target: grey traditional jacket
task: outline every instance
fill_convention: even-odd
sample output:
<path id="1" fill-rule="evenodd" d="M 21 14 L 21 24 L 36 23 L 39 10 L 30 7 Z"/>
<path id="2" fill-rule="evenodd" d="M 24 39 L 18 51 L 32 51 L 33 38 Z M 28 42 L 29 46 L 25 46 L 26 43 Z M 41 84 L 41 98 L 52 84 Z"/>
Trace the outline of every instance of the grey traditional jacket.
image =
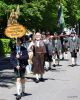
<path id="1" fill-rule="evenodd" d="M 47 43 L 49 55 L 52 55 L 53 53 L 54 48 L 52 42 L 52 40 L 49 40 L 48 45 Z"/>
<path id="2" fill-rule="evenodd" d="M 55 50 L 60 51 L 62 48 L 61 41 L 58 37 L 57 39 L 53 39 L 53 44 L 54 52 Z"/>
<path id="3" fill-rule="evenodd" d="M 74 49 L 76 53 L 79 48 L 79 43 L 80 45 L 79 38 L 76 36 L 74 40 L 73 37 L 69 37 L 68 41 L 69 45 L 69 51 L 72 52 L 73 52 Z"/>

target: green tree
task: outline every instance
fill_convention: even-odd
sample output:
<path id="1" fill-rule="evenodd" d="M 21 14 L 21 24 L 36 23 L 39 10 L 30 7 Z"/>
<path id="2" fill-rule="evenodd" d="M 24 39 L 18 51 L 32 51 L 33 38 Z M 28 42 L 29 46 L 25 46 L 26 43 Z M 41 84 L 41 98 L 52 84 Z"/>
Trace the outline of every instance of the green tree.
<path id="1" fill-rule="evenodd" d="M 15 10 L 18 4 L 20 5 L 20 13 L 21 11 L 20 15 L 19 20 L 18 18 L 19 23 L 23 24 L 25 27 L 31 30 L 35 29 L 36 30 L 45 30 L 52 31 L 52 32 L 57 30 L 57 20 L 58 8 L 60 1 L 60 0 L 0 0 L 0 27 L 4 33 L 4 30 L 7 24 L 7 20 L 9 16 L 11 11 L 14 7 Z M 64 16 L 65 24 L 69 26 L 73 26 L 78 22 L 76 21 L 80 21 L 80 0 L 62 0 L 61 1 L 63 8 Z"/>
<path id="2" fill-rule="evenodd" d="M 67 10 L 66 15 L 67 15 L 66 20 L 67 24 L 71 25 L 72 26 L 76 24 L 76 23 L 80 18 L 80 13 L 79 8 L 80 10 L 78 0 L 66 0 L 67 5 L 66 6 Z"/>

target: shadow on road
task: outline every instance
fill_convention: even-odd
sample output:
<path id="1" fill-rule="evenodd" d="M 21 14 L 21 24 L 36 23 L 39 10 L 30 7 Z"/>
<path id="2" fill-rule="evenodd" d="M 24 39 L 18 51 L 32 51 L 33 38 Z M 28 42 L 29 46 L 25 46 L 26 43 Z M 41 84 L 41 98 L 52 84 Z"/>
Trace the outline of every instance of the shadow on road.
<path id="1" fill-rule="evenodd" d="M 35 82 L 36 79 L 33 77 L 25 77 L 28 79 L 27 82 L 31 82 Z M 48 80 L 56 80 L 53 78 L 42 78 L 44 79 L 43 83 L 44 82 Z M 30 80 L 31 81 L 29 81 L 29 80 Z"/>
<path id="2" fill-rule="evenodd" d="M 10 59 L 9 57 L 3 57 L 1 58 L 0 59 L 0 87 L 10 88 L 14 83 L 14 73 L 12 71 L 13 67 L 11 66 Z"/>
<path id="3" fill-rule="evenodd" d="M 78 65 L 74 65 L 74 68 L 76 66 L 80 66 L 80 65 L 76 64 Z M 72 65 L 67 65 L 70 66 L 72 67 Z"/>
<path id="4" fill-rule="evenodd" d="M 33 95 L 30 93 L 25 93 L 23 97 Z M 12 95 L 17 96 L 17 94 L 14 94 Z"/>
<path id="5" fill-rule="evenodd" d="M 0 58 L 0 71 L 1 71 L 5 69 L 13 69 L 13 68 L 10 62 L 10 58 L 8 57 L 4 57 L 6 58 Z"/>
<path id="6" fill-rule="evenodd" d="M 15 73 L 11 72 L 5 71 L 7 72 L 0 72 L 0 87 L 11 88 L 13 84 L 14 86 L 15 82 L 14 79 L 15 81 L 14 74 Z"/>
<path id="7" fill-rule="evenodd" d="M 67 71 L 65 70 L 61 70 L 63 69 L 57 67 L 54 69 L 49 70 L 52 72 L 56 72 Z"/>

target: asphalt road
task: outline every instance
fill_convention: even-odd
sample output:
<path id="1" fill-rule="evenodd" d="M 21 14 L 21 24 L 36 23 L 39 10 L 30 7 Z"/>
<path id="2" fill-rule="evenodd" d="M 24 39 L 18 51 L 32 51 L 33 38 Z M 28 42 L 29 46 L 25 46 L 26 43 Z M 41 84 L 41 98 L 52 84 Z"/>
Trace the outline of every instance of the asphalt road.
<path id="1" fill-rule="evenodd" d="M 53 67 L 52 65 L 52 70 L 49 71 L 44 73 L 44 77 L 45 81 L 43 82 L 35 83 L 33 80 L 34 77 L 36 77 L 32 74 L 27 75 L 25 76 L 29 78 L 26 78 L 26 95 L 20 99 L 23 100 L 80 100 L 80 54 L 78 54 L 78 58 L 77 63 L 78 65 L 74 67 L 71 67 L 71 62 L 70 53 L 68 53 L 68 60 L 64 60 L 62 61 L 61 59 L 60 64 L 60 66 Z M 7 68 L 0 70 L 0 100 L 15 100 L 16 91 L 15 78 L 14 74 L 13 69 L 10 68 L 6 69 Z"/>

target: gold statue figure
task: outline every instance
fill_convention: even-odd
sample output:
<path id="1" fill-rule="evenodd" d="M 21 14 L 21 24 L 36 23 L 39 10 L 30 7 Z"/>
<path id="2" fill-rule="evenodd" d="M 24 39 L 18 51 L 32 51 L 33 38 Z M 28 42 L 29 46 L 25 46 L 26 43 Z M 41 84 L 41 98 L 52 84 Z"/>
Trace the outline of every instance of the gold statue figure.
<path id="1" fill-rule="evenodd" d="M 17 24 L 18 23 L 17 20 L 18 19 L 20 14 L 19 5 L 18 5 L 16 10 L 12 9 L 11 13 L 10 14 L 7 25 L 9 26 L 10 25 Z"/>

